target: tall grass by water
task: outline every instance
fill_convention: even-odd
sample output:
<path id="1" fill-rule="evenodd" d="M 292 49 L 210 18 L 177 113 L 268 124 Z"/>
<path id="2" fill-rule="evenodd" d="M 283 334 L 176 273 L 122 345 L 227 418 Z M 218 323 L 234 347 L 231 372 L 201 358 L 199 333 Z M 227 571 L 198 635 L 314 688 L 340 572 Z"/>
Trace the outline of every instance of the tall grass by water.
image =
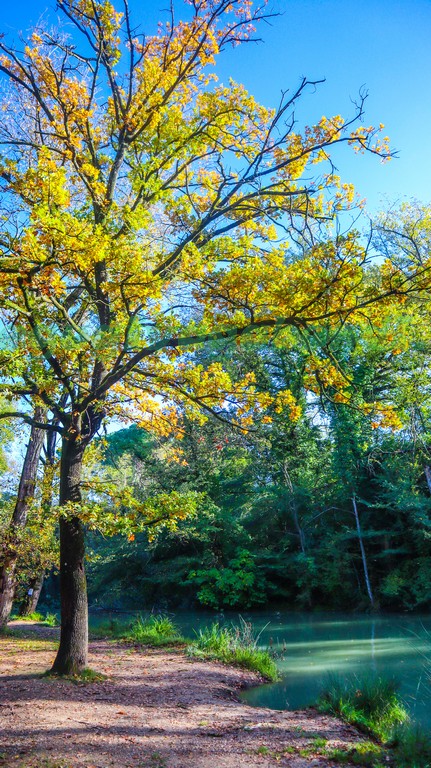
<path id="1" fill-rule="evenodd" d="M 225 627 L 216 622 L 204 629 L 199 630 L 194 641 L 187 648 L 189 656 L 219 660 L 225 663 L 234 664 L 253 671 L 257 672 L 269 680 L 274 681 L 278 678 L 277 666 L 270 652 L 259 647 L 259 635 L 254 634 L 252 625 L 241 618 L 239 626 Z"/>
<path id="2" fill-rule="evenodd" d="M 399 698 L 397 693 L 398 687 L 394 680 L 369 676 L 357 677 L 346 677 L 330 676 L 324 690 L 319 698 L 318 707 L 320 711 L 335 714 L 362 730 L 375 736 L 385 742 L 392 734 L 394 728 L 408 721 L 409 715 Z"/>
<path id="3" fill-rule="evenodd" d="M 335 715 L 376 738 L 390 750 L 392 762 L 397 768 L 431 768 L 431 735 L 423 726 L 413 723 L 398 694 L 398 687 L 396 681 L 379 677 L 368 676 L 342 678 L 331 675 L 317 703 L 319 711 Z"/>
<path id="4" fill-rule="evenodd" d="M 129 631 L 124 635 L 124 639 L 140 644 L 155 647 L 159 647 L 177 645 L 185 642 L 179 630 L 169 617 L 161 615 L 151 615 L 145 618 L 139 615 L 131 625 Z"/>

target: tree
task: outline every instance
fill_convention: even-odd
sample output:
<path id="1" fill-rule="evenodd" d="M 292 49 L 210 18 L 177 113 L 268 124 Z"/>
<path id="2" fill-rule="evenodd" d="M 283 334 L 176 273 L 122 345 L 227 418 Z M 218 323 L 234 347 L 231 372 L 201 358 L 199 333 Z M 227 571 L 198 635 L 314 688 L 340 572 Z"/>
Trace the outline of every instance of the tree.
<path id="1" fill-rule="evenodd" d="M 46 442 L 43 459 L 44 468 L 41 483 L 40 518 L 37 522 L 39 523 L 39 535 L 38 546 L 34 547 L 31 554 L 27 561 L 25 591 L 19 609 L 19 615 L 25 616 L 35 612 L 40 598 L 46 571 L 53 565 L 55 546 L 55 537 L 52 528 L 52 518 L 50 514 L 53 503 L 56 474 L 56 462 L 57 433 L 49 430 L 46 434 Z M 49 520 L 51 525 L 46 526 Z"/>
<path id="2" fill-rule="evenodd" d="M 8 86 L 2 101 L 0 176 L 3 183 L 0 278 L 0 306 L 10 339 L 2 354 L 3 392 L 13 404 L 1 415 L 35 423 L 18 398 L 27 397 L 48 412 L 46 427 L 61 434 L 60 498 L 61 642 L 53 670 L 62 674 L 80 670 L 87 660 L 87 605 L 84 560 L 85 503 L 81 491 L 81 469 L 85 451 L 105 420 L 115 415 L 134 420 L 154 431 L 181 434 L 180 412 L 197 419 L 230 403 L 230 418 L 241 426 L 249 424 L 251 405 L 269 401 L 254 390 L 252 375 L 234 385 L 220 364 L 196 365 L 193 351 L 216 339 L 240 340 L 243 335 L 286 329 L 291 338 L 331 318 L 334 324 L 369 307 L 377 298 L 399 292 L 402 284 L 390 270 L 376 290 L 362 279 L 365 254 L 354 235 L 315 242 L 316 226 L 353 202 L 352 189 L 339 181 L 329 156 L 331 147 L 341 144 L 387 156 L 387 147 L 374 129 L 361 126 L 364 98 L 360 100 L 351 119 L 324 117 L 301 134 L 295 131 L 294 106 L 311 83 L 304 79 L 294 93 L 284 93 L 277 109 L 261 107 L 241 85 L 214 83 L 214 58 L 227 47 L 251 39 L 254 24 L 265 17 L 265 11 L 246 0 L 194 0 L 188 4 L 188 20 L 176 22 L 173 15 L 153 36 L 143 37 L 133 28 L 126 0 L 121 13 L 107 0 L 58 0 L 58 9 L 69 25 L 55 33 L 38 27 L 22 52 L 1 42 L 0 70 Z M 319 162 L 325 168 L 319 176 L 314 170 Z"/>
<path id="3" fill-rule="evenodd" d="M 15 595 L 16 583 L 15 573 L 19 554 L 19 538 L 26 524 L 30 508 L 34 498 L 40 455 L 42 448 L 45 432 L 37 423 L 43 424 L 44 416 L 42 407 L 36 407 L 33 417 L 35 422 L 31 429 L 25 455 L 15 504 L 9 527 L 3 542 L 0 572 L 0 628 L 4 627 L 9 619 Z"/>

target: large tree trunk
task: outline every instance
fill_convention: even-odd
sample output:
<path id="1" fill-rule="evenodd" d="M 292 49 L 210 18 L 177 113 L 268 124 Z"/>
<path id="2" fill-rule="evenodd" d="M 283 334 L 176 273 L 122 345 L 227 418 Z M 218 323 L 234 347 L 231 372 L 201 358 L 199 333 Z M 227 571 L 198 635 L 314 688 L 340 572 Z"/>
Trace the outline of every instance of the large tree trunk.
<path id="1" fill-rule="evenodd" d="M 32 426 L 21 475 L 16 502 L 11 521 L 9 532 L 9 541 L 0 572 L 0 628 L 4 627 L 8 622 L 12 608 L 16 586 L 15 573 L 18 559 L 17 540 L 20 530 L 25 527 L 30 506 L 34 496 L 40 455 L 43 444 L 45 431 L 37 427 Z M 36 407 L 34 414 L 34 420 L 41 423 L 44 419 L 44 412 L 42 408 Z"/>
<path id="2" fill-rule="evenodd" d="M 84 559 L 85 555 L 84 530 L 82 522 L 77 516 L 61 516 L 60 521 L 60 581 L 61 603 L 61 625 L 60 646 L 52 670 L 57 675 L 76 674 L 86 667 L 88 650 L 88 619 L 87 594 Z M 60 471 L 60 506 L 71 502 L 79 504 L 81 500 L 80 486 L 84 448 L 81 442 L 63 437 Z"/>
<path id="3" fill-rule="evenodd" d="M 44 580 L 45 572 L 42 572 L 29 581 L 27 593 L 21 603 L 19 610 L 19 616 L 27 616 L 35 612 L 38 604 Z"/>

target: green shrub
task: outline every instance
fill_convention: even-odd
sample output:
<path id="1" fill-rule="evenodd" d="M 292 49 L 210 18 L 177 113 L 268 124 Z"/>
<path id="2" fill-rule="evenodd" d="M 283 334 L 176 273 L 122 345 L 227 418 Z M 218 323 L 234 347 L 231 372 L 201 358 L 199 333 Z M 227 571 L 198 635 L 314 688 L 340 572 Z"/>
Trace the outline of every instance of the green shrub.
<path id="1" fill-rule="evenodd" d="M 395 681 L 378 677 L 351 678 L 341 679 L 335 676 L 330 678 L 329 682 L 319 698 L 317 706 L 320 711 L 337 715 L 346 721 L 375 736 L 384 742 L 390 739 L 396 727 L 408 721 L 409 717 L 397 694 L 397 685 Z"/>
<path id="2" fill-rule="evenodd" d="M 198 632 L 196 638 L 187 649 L 190 656 L 216 659 L 225 663 L 235 664 L 245 668 L 259 673 L 269 680 L 276 680 L 278 676 L 276 664 L 269 651 L 258 647 L 259 636 L 253 635 L 252 625 L 241 619 L 240 625 L 236 627 L 221 627 L 217 621 L 209 627 Z"/>
<path id="3" fill-rule="evenodd" d="M 57 614 L 53 613 L 47 613 L 43 621 L 44 624 L 51 627 L 56 627 L 60 625 L 60 622 L 58 617 Z"/>
<path id="4" fill-rule="evenodd" d="M 151 615 L 146 618 L 138 616 L 131 626 L 128 632 L 124 636 L 125 639 L 139 644 L 158 647 L 183 643 L 184 641 L 178 629 L 168 617 L 160 615 Z"/>
<path id="5" fill-rule="evenodd" d="M 256 564 L 256 556 L 244 548 L 237 548 L 234 557 L 230 560 L 228 565 L 221 567 L 212 567 L 208 565 L 202 569 L 190 571 L 187 581 L 199 587 L 197 594 L 200 603 L 216 609 L 224 606 L 230 608 L 242 606 L 247 608 L 263 603 L 266 598 L 266 585 L 265 580 Z"/>
<path id="6" fill-rule="evenodd" d="M 39 622 L 52 627 L 59 626 L 59 620 L 57 614 L 53 613 L 48 613 L 44 616 L 39 612 L 33 612 L 24 616 L 18 615 L 13 615 L 12 618 L 14 620 L 33 622 Z"/>

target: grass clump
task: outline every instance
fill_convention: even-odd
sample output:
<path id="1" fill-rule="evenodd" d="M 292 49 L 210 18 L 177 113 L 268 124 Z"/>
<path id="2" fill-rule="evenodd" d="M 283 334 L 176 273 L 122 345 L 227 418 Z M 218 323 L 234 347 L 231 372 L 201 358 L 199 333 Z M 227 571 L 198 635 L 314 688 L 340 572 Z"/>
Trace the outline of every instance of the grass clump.
<path id="1" fill-rule="evenodd" d="M 383 742 L 387 742 L 392 736 L 396 728 L 409 720 L 407 711 L 399 699 L 397 692 L 397 685 L 395 681 L 379 677 L 351 678 L 341 679 L 333 676 L 319 698 L 317 705 L 319 711 L 337 715 L 347 722 L 356 726 L 361 730 L 374 736 Z"/>
<path id="2" fill-rule="evenodd" d="M 60 626 L 60 623 L 58 615 L 54 613 L 47 613 L 42 621 L 44 625 L 52 627 L 56 627 Z"/>
<path id="3" fill-rule="evenodd" d="M 335 763 L 342 764 L 357 765 L 363 768 L 377 768 L 386 762 L 386 756 L 383 747 L 370 741 L 359 742 L 346 749 L 338 748 L 327 749 L 324 754 L 330 760 Z"/>
<path id="4" fill-rule="evenodd" d="M 422 726 L 415 723 L 407 722 L 402 725 L 397 727 L 392 736 L 390 743 L 394 757 L 394 761 L 397 768 L 431 768 L 431 733 Z"/>
<path id="5" fill-rule="evenodd" d="M 184 639 L 175 625 L 168 617 L 160 615 L 151 615 L 146 618 L 138 616 L 124 636 L 126 640 L 139 644 L 159 647 L 179 644 L 184 643 Z"/>
<path id="6" fill-rule="evenodd" d="M 262 649 L 258 646 L 259 636 L 254 636 L 251 625 L 242 619 L 240 625 L 236 627 L 223 627 L 217 622 L 198 632 L 196 638 L 189 646 L 187 650 L 190 656 L 215 659 L 230 664 L 234 664 L 253 671 L 257 672 L 267 679 L 273 681 L 278 678 L 277 668 L 274 660 L 268 650 Z"/>
<path id="7" fill-rule="evenodd" d="M 397 768 L 431 768 L 431 734 L 423 727 L 411 721 L 405 708 L 398 697 L 396 682 L 382 678 L 366 678 L 361 681 L 356 678 L 344 680 L 332 678 L 328 686 L 321 695 L 317 706 L 320 711 L 337 715 L 346 721 L 369 733 L 383 743 L 385 751 L 389 753 L 387 760 Z M 332 750 L 328 756 L 335 762 L 378 767 L 383 763 L 382 746 L 365 741 L 362 747 L 357 744 L 350 750 Z"/>

